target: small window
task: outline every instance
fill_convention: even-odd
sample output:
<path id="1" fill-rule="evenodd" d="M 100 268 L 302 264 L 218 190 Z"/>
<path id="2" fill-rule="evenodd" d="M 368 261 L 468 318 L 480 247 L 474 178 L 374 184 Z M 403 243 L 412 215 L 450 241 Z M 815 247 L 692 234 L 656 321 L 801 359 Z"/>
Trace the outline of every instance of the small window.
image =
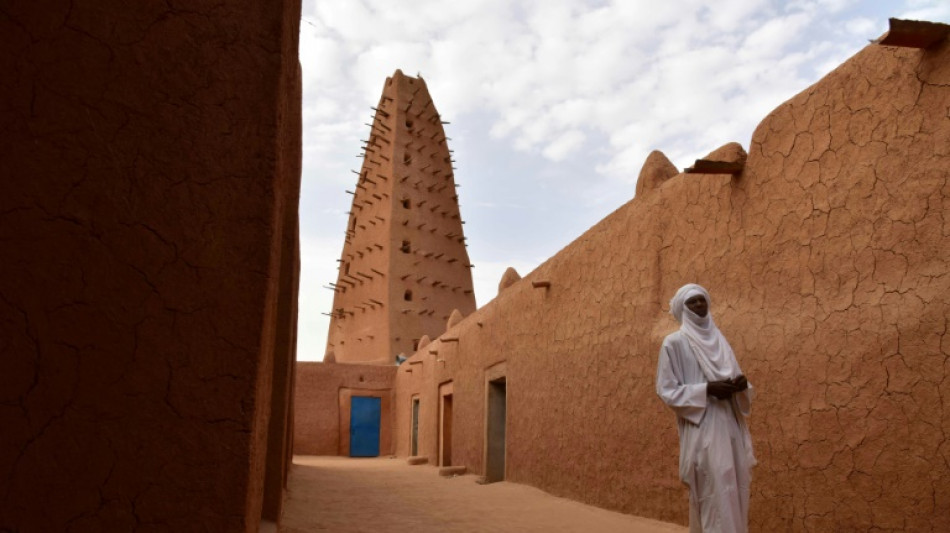
<path id="1" fill-rule="evenodd" d="M 404 164 L 408 164 L 411 163 L 412 158 L 411 154 L 409 154 L 408 152 L 404 154 L 403 161 Z"/>
<path id="2" fill-rule="evenodd" d="M 344 262 L 344 274 L 347 275 L 349 274 L 350 265 L 347 261 L 345 264 Z"/>
<path id="3" fill-rule="evenodd" d="M 418 351 L 419 339 L 413 339 L 413 352 Z"/>
<path id="4" fill-rule="evenodd" d="M 407 118 L 405 122 L 405 124 L 408 129 L 412 129 L 413 127 L 413 122 L 412 120 Z"/>
<path id="5" fill-rule="evenodd" d="M 402 240 L 401 250 L 402 252 L 407 254 L 411 252 L 411 248 L 410 241 L 406 240 Z"/>
<path id="6" fill-rule="evenodd" d="M 411 201 L 408 199 L 404 199 L 400 202 L 402 203 L 402 207 L 406 209 L 410 209 L 411 205 Z"/>
<path id="7" fill-rule="evenodd" d="M 404 300 L 407 301 L 412 301 L 413 299 L 413 295 L 412 290 L 407 289 L 404 294 Z"/>

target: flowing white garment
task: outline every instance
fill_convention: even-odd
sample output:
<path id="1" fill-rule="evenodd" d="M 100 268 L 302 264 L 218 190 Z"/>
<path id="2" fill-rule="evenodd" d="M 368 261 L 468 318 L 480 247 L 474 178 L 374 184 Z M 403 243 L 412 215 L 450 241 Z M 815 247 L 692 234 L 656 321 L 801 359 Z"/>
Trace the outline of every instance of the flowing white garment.
<path id="1" fill-rule="evenodd" d="M 756 463 L 751 446 L 751 439 L 744 419 L 749 416 L 753 391 L 752 387 L 723 401 L 707 395 L 708 376 L 712 364 L 713 380 L 734 377 L 741 372 L 730 347 L 707 314 L 708 322 L 724 345 L 714 343 L 698 346 L 687 326 L 665 338 L 660 351 L 657 373 L 657 394 L 676 413 L 680 445 L 680 479 L 689 486 L 690 502 L 690 531 L 696 533 L 702 532 L 747 533 L 747 521 L 751 467 Z M 678 292 L 679 306 L 671 301 L 671 312 L 685 322 L 700 318 L 681 304 L 695 290 L 688 286 Z M 709 353 L 701 353 L 712 348 L 713 352 L 714 363 L 709 362 Z"/>

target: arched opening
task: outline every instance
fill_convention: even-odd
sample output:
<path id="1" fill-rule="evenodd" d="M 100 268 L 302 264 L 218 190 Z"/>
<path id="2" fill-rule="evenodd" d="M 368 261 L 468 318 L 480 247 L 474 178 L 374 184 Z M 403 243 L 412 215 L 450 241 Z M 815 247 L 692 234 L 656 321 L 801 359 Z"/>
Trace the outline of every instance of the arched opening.
<path id="1" fill-rule="evenodd" d="M 404 293 L 404 300 L 407 301 L 412 301 L 413 299 L 413 294 L 411 289 L 407 289 Z"/>

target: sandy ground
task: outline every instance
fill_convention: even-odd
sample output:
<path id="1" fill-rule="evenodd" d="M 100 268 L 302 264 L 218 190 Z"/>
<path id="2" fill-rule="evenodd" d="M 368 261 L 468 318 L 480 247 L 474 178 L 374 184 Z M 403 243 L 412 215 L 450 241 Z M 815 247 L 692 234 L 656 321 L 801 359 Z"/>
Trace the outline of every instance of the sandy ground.
<path id="1" fill-rule="evenodd" d="M 507 482 L 479 485 L 474 475 L 445 478 L 438 476 L 436 468 L 431 466 L 408 466 L 404 459 L 296 456 L 291 471 L 280 532 L 299 533 L 316 531 L 339 532 L 415 532 L 576 532 L 619 533 L 686 532 L 684 527 L 609 511 L 554 496 L 534 488 Z"/>

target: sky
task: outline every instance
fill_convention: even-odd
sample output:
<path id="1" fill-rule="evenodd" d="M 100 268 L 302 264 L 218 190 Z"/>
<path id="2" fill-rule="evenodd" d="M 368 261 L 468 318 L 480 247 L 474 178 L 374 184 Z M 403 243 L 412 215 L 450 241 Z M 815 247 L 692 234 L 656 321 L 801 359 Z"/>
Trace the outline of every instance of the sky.
<path id="1" fill-rule="evenodd" d="M 442 119 L 458 168 L 455 175 L 471 260 L 477 307 L 494 298 L 501 275 L 509 265 L 524 276 L 634 196 L 636 178 L 648 153 L 660 149 L 680 170 L 727 142 L 739 142 L 747 149 L 755 126 L 777 106 L 802 91 L 886 31 L 888 17 L 950 22 L 950 0 L 717 0 L 617 0 L 595 1 L 569 0 L 304 0 L 300 36 L 300 58 L 303 76 L 303 173 L 300 205 L 301 259 L 297 360 L 322 361 L 326 346 L 333 292 L 323 287 L 336 280 L 336 260 L 340 257 L 351 196 L 343 191 L 353 186 L 362 161 L 356 158 L 387 76 L 399 69 L 411 76 L 422 75 Z"/>

